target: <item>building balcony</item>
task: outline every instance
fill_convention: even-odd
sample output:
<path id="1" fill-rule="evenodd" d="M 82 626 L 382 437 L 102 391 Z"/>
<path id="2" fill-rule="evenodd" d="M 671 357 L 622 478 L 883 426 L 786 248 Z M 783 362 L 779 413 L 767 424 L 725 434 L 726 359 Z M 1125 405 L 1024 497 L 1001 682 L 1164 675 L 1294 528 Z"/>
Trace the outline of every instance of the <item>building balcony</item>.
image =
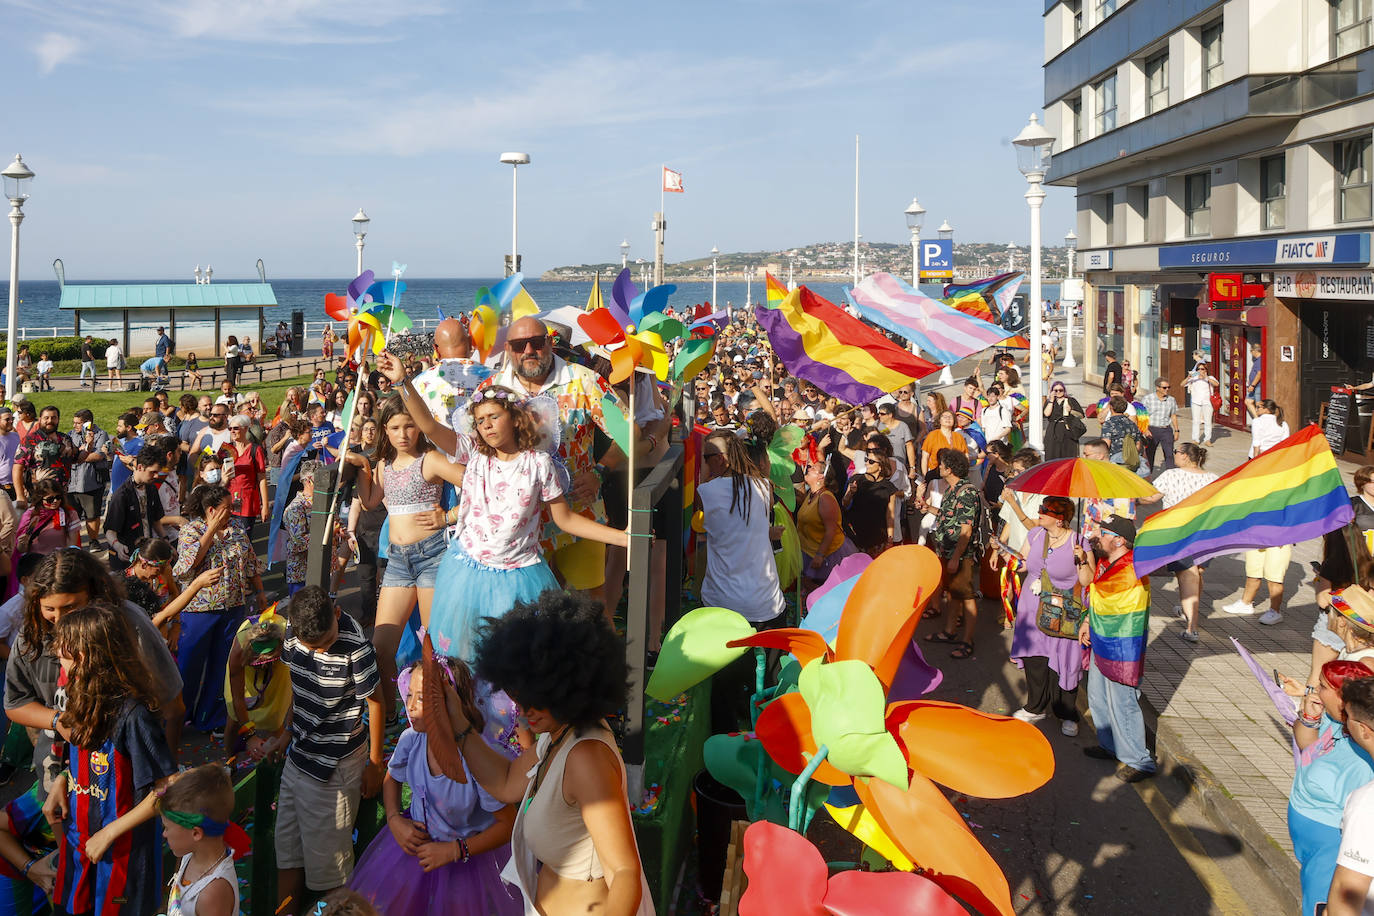
<path id="1" fill-rule="evenodd" d="M 1259 74 L 1238 79 L 1054 154 L 1047 183 L 1074 186 L 1080 174 L 1119 162 L 1123 165 L 1139 154 L 1147 152 L 1155 159 L 1285 120 L 1292 121 L 1316 111 L 1374 93 L 1374 49 L 1369 49 L 1300 74 Z"/>

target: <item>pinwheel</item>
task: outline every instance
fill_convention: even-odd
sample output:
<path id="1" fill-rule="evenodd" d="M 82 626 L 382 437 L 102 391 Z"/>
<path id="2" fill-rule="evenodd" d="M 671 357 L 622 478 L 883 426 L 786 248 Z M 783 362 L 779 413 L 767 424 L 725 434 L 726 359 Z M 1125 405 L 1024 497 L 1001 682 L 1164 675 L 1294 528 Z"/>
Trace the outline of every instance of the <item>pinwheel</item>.
<path id="1" fill-rule="evenodd" d="M 471 315 L 468 328 L 473 347 L 478 351 L 479 361 L 484 362 L 494 346 L 499 330 L 499 317 L 496 310 L 491 305 L 483 304 L 475 307 Z"/>
<path id="2" fill-rule="evenodd" d="M 327 293 L 325 297 L 325 312 L 332 320 L 348 321 L 355 312 L 361 309 L 362 304 L 368 301 L 366 292 L 373 283 L 374 273 L 370 270 L 365 270 L 348 284 L 346 295 Z"/>
<path id="3" fill-rule="evenodd" d="M 740 625 L 719 612 L 680 620 L 668 635 L 647 692 L 656 697 L 665 684 L 679 691 L 721 659 L 727 649 L 765 646 L 789 649 L 802 664 L 796 690 L 776 694 L 759 715 L 755 736 L 715 736 L 715 761 L 727 756 L 724 741 L 761 744 L 771 763 L 802 777 L 792 786 L 791 825 L 800 825 L 809 780 L 832 784 L 831 809 L 840 824 L 901 867 L 919 867 L 928 880 L 987 916 L 1009 916 L 1013 912 L 1006 878 L 935 783 L 977 797 L 1006 798 L 1035 790 L 1052 776 L 1055 761 L 1047 740 L 1035 727 L 1014 718 L 982 713 L 960 705 L 920 699 L 891 702 L 892 686 L 901 669 L 919 614 L 940 585 L 940 561 L 925 547 L 907 546 L 889 550 L 860 573 L 850 590 L 831 646 L 813 630 L 780 629 L 739 637 Z M 864 913 L 853 900 L 847 909 L 826 908 L 829 890 L 812 880 L 804 896 L 764 897 L 749 912 Z M 779 859 L 756 855 L 756 861 L 769 863 L 750 882 L 803 885 L 794 869 L 805 863 L 799 853 Z M 874 912 L 904 912 L 881 905 Z M 919 912 L 945 912 L 923 906 Z"/>

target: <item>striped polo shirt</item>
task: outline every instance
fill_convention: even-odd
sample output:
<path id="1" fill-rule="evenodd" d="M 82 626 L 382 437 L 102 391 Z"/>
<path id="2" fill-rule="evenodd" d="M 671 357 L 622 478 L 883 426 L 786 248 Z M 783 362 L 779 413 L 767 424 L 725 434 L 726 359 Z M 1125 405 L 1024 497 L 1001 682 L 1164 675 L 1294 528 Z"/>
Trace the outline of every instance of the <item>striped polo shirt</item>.
<path id="1" fill-rule="evenodd" d="M 344 612 L 339 616 L 339 635 L 327 650 L 315 650 L 303 645 L 288 631 L 281 658 L 289 667 L 294 698 L 290 759 L 306 774 L 322 782 L 328 782 L 341 760 L 361 747 L 367 740 L 364 713 L 367 698 L 376 691 L 380 683 L 374 648 L 354 619 Z"/>

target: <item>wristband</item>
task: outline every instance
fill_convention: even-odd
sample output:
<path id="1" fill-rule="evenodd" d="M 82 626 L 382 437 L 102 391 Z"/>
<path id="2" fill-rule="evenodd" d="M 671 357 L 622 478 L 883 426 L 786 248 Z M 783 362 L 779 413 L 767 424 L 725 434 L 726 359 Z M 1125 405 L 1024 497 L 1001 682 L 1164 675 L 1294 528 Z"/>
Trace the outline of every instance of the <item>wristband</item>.
<path id="1" fill-rule="evenodd" d="M 1304 716 L 1300 716 L 1297 721 L 1300 724 L 1307 728 L 1315 730 L 1319 728 L 1320 724 L 1320 719 L 1314 720 L 1309 720 Z"/>
<path id="2" fill-rule="evenodd" d="M 238 734 L 241 736 L 250 736 L 256 733 L 256 726 L 253 722 L 249 721 L 243 724 L 238 730 Z"/>
<path id="3" fill-rule="evenodd" d="M 53 731 L 55 734 L 57 731 L 58 723 L 60 716 L 60 712 L 55 711 L 53 716 L 49 730 Z"/>
<path id="4" fill-rule="evenodd" d="M 39 859 L 36 857 L 29 860 L 22 870 L 21 874 L 21 878 L 26 878 L 33 865 L 37 863 Z"/>

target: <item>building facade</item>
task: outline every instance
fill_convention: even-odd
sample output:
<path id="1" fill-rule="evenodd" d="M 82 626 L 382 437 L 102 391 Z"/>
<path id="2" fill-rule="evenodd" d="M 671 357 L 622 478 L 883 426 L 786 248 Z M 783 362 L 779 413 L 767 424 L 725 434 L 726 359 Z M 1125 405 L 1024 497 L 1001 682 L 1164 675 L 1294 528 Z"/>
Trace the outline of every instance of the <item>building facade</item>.
<path id="1" fill-rule="evenodd" d="M 1374 375 L 1374 276 L 1370 270 L 1372 142 L 1374 138 L 1374 0 L 1045 0 L 1045 123 L 1057 139 L 1048 182 L 1077 189 L 1078 264 L 1085 278 L 1085 373 L 1100 378 L 1108 349 L 1131 361 L 1146 386 L 1161 374 L 1178 385 L 1199 349 L 1222 384 L 1218 422 L 1241 429 L 1245 424 L 1244 395 L 1252 380 L 1283 407 L 1292 428 L 1321 418 L 1332 386 L 1369 382 Z M 1233 274 L 1252 285 L 1250 297 L 1234 301 L 1211 296 L 1213 274 Z M 1357 404 L 1363 423 L 1348 436 L 1349 459 L 1368 450 L 1374 400 Z"/>

